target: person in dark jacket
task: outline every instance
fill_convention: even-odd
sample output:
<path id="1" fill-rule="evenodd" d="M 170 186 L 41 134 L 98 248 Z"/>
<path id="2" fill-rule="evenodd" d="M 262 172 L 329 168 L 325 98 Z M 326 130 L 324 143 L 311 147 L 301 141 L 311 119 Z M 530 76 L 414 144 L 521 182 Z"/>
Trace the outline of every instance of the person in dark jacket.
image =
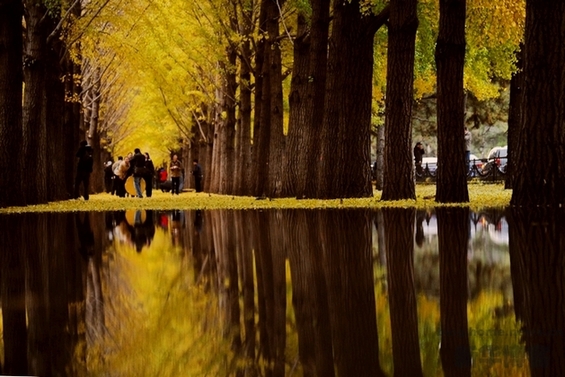
<path id="1" fill-rule="evenodd" d="M 76 173 L 73 198 L 77 199 L 80 195 L 80 186 L 82 182 L 83 188 L 83 196 L 85 200 L 89 200 L 89 183 L 90 175 L 93 169 L 93 151 L 91 146 L 89 146 L 87 142 L 83 140 L 80 144 L 79 148 L 76 154 L 78 161 Z"/>
<path id="2" fill-rule="evenodd" d="M 141 153 L 139 148 L 135 148 L 133 158 L 130 164 L 134 166 L 133 178 L 134 176 L 134 185 L 137 197 L 141 198 L 143 197 L 141 187 L 141 180 L 145 174 L 145 156 Z"/>
<path id="3" fill-rule="evenodd" d="M 197 159 L 193 159 L 193 169 L 192 173 L 194 177 L 195 187 L 195 191 L 198 192 L 203 192 L 202 181 L 203 176 L 202 169 Z"/>
<path id="4" fill-rule="evenodd" d="M 152 197 L 153 181 L 155 173 L 155 168 L 153 162 L 150 157 L 149 153 L 145 153 L 145 172 L 143 176 L 144 181 L 145 179 L 146 187 L 146 196 L 148 197 Z"/>

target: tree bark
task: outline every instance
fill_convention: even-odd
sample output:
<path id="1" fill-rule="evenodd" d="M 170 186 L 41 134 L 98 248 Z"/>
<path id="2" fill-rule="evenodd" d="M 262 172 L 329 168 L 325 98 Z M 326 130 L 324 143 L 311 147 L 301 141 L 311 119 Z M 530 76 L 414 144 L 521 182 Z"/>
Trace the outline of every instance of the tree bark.
<path id="1" fill-rule="evenodd" d="M 46 22 L 40 22 L 44 17 L 48 17 L 45 6 L 30 0 L 25 0 L 26 14 L 26 39 L 24 63 L 24 75 L 25 85 L 23 123 L 23 161 L 22 171 L 25 171 L 25 181 L 23 187 L 27 204 L 45 203 L 48 199 L 47 176 L 47 134 L 45 101 L 46 87 L 47 47 L 47 38 L 49 34 Z"/>
<path id="2" fill-rule="evenodd" d="M 563 94 L 565 87 L 565 52 L 562 47 L 565 42 L 565 35 L 562 31 L 565 27 L 565 0 L 551 2 L 539 1 L 529 1 L 526 5 L 524 80 L 523 116 L 520 127 L 514 169 L 520 173 L 514 175 L 511 204 L 523 206 L 552 206 L 556 207 L 565 205 L 565 98 Z"/>
<path id="3" fill-rule="evenodd" d="M 516 54 L 516 66 L 517 70 L 512 76 L 510 84 L 510 98 L 508 120 L 508 149 L 507 174 L 505 182 L 505 188 L 510 190 L 513 186 L 513 178 L 516 173 L 514 168 L 515 164 L 515 152 L 519 143 L 519 139 L 518 139 L 520 127 L 522 121 L 523 105 L 524 74 L 523 70 L 524 48 L 523 44 L 520 44 L 520 49 Z"/>
<path id="4" fill-rule="evenodd" d="M 385 130 L 386 134 L 385 153 L 384 186 L 381 200 L 415 199 L 415 188 L 412 158 L 412 129 L 411 124 L 412 114 L 415 48 L 416 32 L 418 27 L 417 0 L 391 0 L 388 30 L 387 76 L 386 97 L 386 111 Z"/>
<path id="5" fill-rule="evenodd" d="M 463 78 L 466 42 L 465 37 L 466 0 L 440 0 L 440 11 L 439 32 L 436 45 L 435 57 L 437 70 L 438 165 L 437 170 L 436 201 L 442 203 L 455 202 L 460 203 L 469 201 L 466 176 L 464 131 L 465 109 Z"/>
<path id="6" fill-rule="evenodd" d="M 348 1 L 334 0 L 332 31 L 329 47 L 327 81 L 326 86 L 325 111 L 321 136 L 321 164 L 318 179 L 317 197 L 322 199 L 356 197 L 369 197 L 373 195 L 368 161 L 370 161 L 370 130 L 373 60 L 373 44 L 374 34 L 388 17 L 388 6 L 379 16 L 377 21 L 372 17 L 362 15 L 359 0 Z"/>
<path id="7" fill-rule="evenodd" d="M 0 67 L 3 67 L 0 71 L 0 171 L 5 172 L 5 176 L 0 181 L 0 207 L 21 205 L 25 204 L 22 186 L 24 176 L 22 165 L 24 159 L 21 153 L 22 147 L 22 84 L 23 80 L 22 57 L 23 53 L 22 24 L 23 9 L 21 0 L 5 0 L 0 2 Z"/>

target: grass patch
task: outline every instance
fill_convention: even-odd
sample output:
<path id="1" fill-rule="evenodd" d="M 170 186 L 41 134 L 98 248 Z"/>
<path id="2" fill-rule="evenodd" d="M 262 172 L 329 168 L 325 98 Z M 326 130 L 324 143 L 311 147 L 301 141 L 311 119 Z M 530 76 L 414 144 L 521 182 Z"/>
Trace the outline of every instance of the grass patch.
<path id="1" fill-rule="evenodd" d="M 391 207 L 408 208 L 412 207 L 422 209 L 443 206 L 467 206 L 474 210 L 489 207 L 504 207 L 509 205 L 512 191 L 504 189 L 503 184 L 490 184 L 472 183 L 468 185 L 470 202 L 462 204 L 439 204 L 435 202 L 436 185 L 416 185 L 416 192 L 417 196 L 416 200 L 380 201 L 381 191 L 375 191 L 373 198 L 364 198 L 325 200 L 311 199 L 298 200 L 294 198 L 268 199 L 257 199 L 253 197 L 246 197 L 189 192 L 184 192 L 177 196 L 155 190 L 152 198 L 119 198 L 106 193 L 91 195 L 89 202 L 82 199 L 61 201 L 22 207 L 11 207 L 0 209 L 0 213 L 58 212 L 93 211 L 110 211 L 134 209 L 159 210 L 231 209 L 235 210 L 256 209 L 318 209 L 341 208 L 374 208 Z"/>

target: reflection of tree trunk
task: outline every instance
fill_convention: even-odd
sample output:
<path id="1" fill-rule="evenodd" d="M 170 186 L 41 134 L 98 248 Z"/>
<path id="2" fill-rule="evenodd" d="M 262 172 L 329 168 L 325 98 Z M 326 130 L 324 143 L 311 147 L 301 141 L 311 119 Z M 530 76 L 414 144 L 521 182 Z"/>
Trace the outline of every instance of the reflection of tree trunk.
<path id="1" fill-rule="evenodd" d="M 338 376 L 379 376 L 383 375 L 379 362 L 378 337 L 376 322 L 376 309 L 374 289 L 373 267 L 371 255 L 371 218 L 366 210 L 339 210 L 328 211 L 320 221 L 320 238 L 323 243 L 323 262 L 326 279 L 335 363 Z"/>
<path id="2" fill-rule="evenodd" d="M 0 219 L 0 229 L 2 229 L 2 242 L 0 246 L 0 291 L 2 314 L 4 361 L 4 367 L 0 367 L 0 374 L 22 375 L 28 374 L 27 365 L 27 338 L 25 296 L 25 279 L 23 255 L 19 251 L 27 237 L 22 233 L 24 228 L 20 217 L 2 215 Z"/>
<path id="3" fill-rule="evenodd" d="M 256 335 L 255 318 L 255 292 L 252 247 L 250 228 L 246 225 L 244 228 L 243 224 L 249 224 L 251 219 L 251 213 L 247 212 L 238 211 L 235 213 L 237 226 L 236 230 L 239 243 L 239 251 L 240 277 L 242 285 L 243 307 L 243 321 L 245 332 L 245 339 L 243 345 L 243 357 L 245 357 L 246 361 L 252 363 L 255 359 L 255 339 Z M 248 375 L 253 376 L 257 374 L 254 368 L 248 366 Z"/>
<path id="4" fill-rule="evenodd" d="M 454 376 L 460 377 L 471 375 L 471 360 L 468 330 L 467 307 L 467 245 L 469 230 L 469 208 L 437 208 L 436 213 L 438 224 L 439 249 L 440 261 L 440 305 L 441 327 L 441 347 L 440 354 L 445 377 Z"/>
<path id="5" fill-rule="evenodd" d="M 259 305 L 260 349 L 260 353 L 267 367 L 266 374 L 274 376 L 284 376 L 284 354 L 286 335 L 286 291 L 285 268 L 285 257 L 279 225 L 278 219 L 274 219 L 279 213 L 263 213 L 257 213 L 258 239 L 256 247 L 258 291 Z"/>
<path id="6" fill-rule="evenodd" d="M 407 209 L 388 208 L 383 210 L 386 236 L 387 272 L 391 325 L 394 369 L 395 376 L 423 376 L 422 371 L 419 345 L 417 307 L 414 285 L 413 253 L 414 249 L 413 233 L 415 210 Z"/>
<path id="7" fill-rule="evenodd" d="M 292 295 L 299 341 L 299 355 L 304 377 L 319 376 L 330 377 L 334 375 L 331 334 L 326 287 L 323 268 L 319 262 L 321 255 L 321 247 L 317 230 L 317 214 L 310 211 L 294 211 L 286 213 L 284 229 L 288 229 L 289 246 L 288 245 L 293 293 Z"/>
<path id="8" fill-rule="evenodd" d="M 221 211 L 213 211 L 211 214 L 212 226 L 214 237 L 218 270 L 218 284 L 221 310 L 223 311 L 226 325 L 224 329 L 224 337 L 232 341 L 232 347 L 237 355 L 241 346 L 240 325 L 239 291 L 238 287 L 237 260 L 235 244 L 235 231 L 233 217 L 233 212 Z"/>
<path id="9" fill-rule="evenodd" d="M 563 303 L 564 299 L 563 289 L 565 285 L 563 267 L 565 260 L 564 256 L 565 234 L 565 218 L 562 210 L 541 210 L 512 208 L 509 219 L 511 242 L 513 247 L 510 251 L 515 258 L 511 261 L 519 266 L 512 271 L 518 273 L 516 279 L 521 281 L 522 287 L 523 299 L 520 311 L 524 325 L 523 334 L 529 359 L 530 370 L 532 376 L 565 376 L 565 327 Z"/>

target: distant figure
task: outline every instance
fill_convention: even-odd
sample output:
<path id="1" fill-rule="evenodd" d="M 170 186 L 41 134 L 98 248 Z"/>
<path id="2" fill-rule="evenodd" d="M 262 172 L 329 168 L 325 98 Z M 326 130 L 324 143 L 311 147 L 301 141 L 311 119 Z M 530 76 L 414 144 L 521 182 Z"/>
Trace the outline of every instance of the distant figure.
<path id="1" fill-rule="evenodd" d="M 182 171 L 182 165 L 180 161 L 178 160 L 178 156 L 175 154 L 172 159 L 170 165 L 170 173 L 172 184 L 172 195 L 176 194 L 178 195 L 180 191 L 180 179 Z"/>
<path id="2" fill-rule="evenodd" d="M 76 154 L 78 161 L 74 189 L 74 197 L 75 199 L 79 198 L 80 194 L 80 185 L 82 182 L 83 188 L 83 196 L 85 200 L 89 200 L 89 179 L 93 169 L 93 151 L 86 141 L 81 141 L 80 146 Z"/>
<path id="3" fill-rule="evenodd" d="M 192 173 L 194 177 L 195 185 L 195 191 L 198 192 L 202 192 L 203 189 L 202 184 L 202 177 L 203 179 L 202 169 L 197 159 L 193 159 L 193 169 Z"/>
<path id="4" fill-rule="evenodd" d="M 133 175 L 134 179 L 134 185 L 136 193 L 136 197 L 141 198 L 143 197 L 141 187 L 141 180 L 145 174 L 145 156 L 141 153 L 139 148 L 135 148 L 133 158 L 131 162 L 130 162 L 134 167 Z"/>
<path id="5" fill-rule="evenodd" d="M 417 142 L 415 146 L 413 151 L 416 170 L 417 175 L 422 175 L 423 173 L 422 163 L 423 159 L 423 155 L 425 154 L 423 145 L 421 142 Z"/>
<path id="6" fill-rule="evenodd" d="M 113 180 L 112 195 L 118 195 L 118 187 L 121 183 L 117 174 L 118 169 L 119 171 L 119 166 L 123 161 L 123 157 L 119 156 L 116 162 L 113 163 L 111 168 L 112 170 L 113 176 Z"/>
<path id="7" fill-rule="evenodd" d="M 152 196 L 153 183 L 154 179 L 155 169 L 153 162 L 150 157 L 149 153 L 145 153 L 145 172 L 143 176 L 144 181 L 145 179 L 146 187 L 146 194 L 147 198 Z"/>
<path id="8" fill-rule="evenodd" d="M 116 195 L 120 197 L 126 197 L 125 181 L 126 182 L 128 172 L 130 168 L 129 158 L 127 157 L 123 160 L 118 159 L 117 163 L 113 165 L 117 168 L 114 169 L 115 179 L 114 183 L 116 184 Z"/>
<path id="9" fill-rule="evenodd" d="M 108 161 L 105 163 L 104 172 L 104 179 L 105 191 L 108 193 L 113 193 L 113 183 L 114 175 L 112 167 L 113 164 L 112 161 Z"/>
<path id="10" fill-rule="evenodd" d="M 465 126 L 464 130 L 465 150 L 465 161 L 467 169 L 467 172 L 470 168 L 469 164 L 470 162 L 470 150 L 471 146 L 472 136 L 469 130 Z"/>

